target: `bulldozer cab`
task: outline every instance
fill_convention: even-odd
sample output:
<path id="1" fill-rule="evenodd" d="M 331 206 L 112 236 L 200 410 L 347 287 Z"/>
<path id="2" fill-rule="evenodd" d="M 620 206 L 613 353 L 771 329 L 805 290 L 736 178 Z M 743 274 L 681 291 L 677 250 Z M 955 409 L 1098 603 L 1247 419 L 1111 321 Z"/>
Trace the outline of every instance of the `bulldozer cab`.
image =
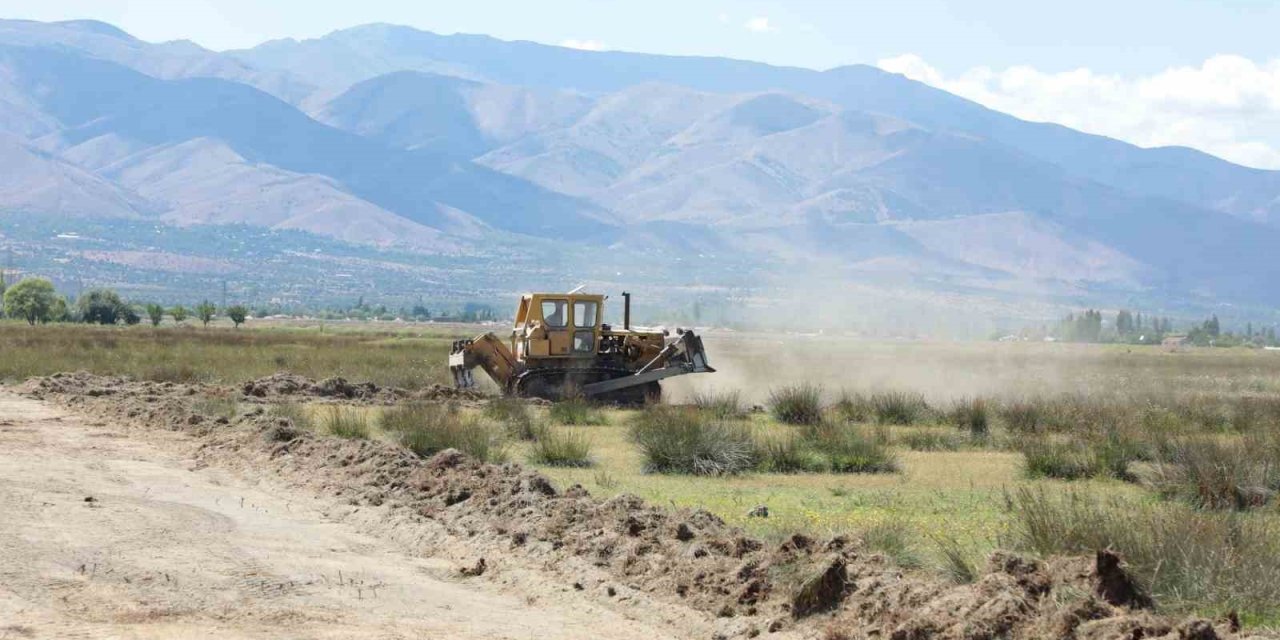
<path id="1" fill-rule="evenodd" d="M 519 359 L 592 357 L 596 355 L 600 337 L 604 296 L 588 294 L 528 294 L 522 297 L 516 316 L 512 337 L 512 349 Z"/>

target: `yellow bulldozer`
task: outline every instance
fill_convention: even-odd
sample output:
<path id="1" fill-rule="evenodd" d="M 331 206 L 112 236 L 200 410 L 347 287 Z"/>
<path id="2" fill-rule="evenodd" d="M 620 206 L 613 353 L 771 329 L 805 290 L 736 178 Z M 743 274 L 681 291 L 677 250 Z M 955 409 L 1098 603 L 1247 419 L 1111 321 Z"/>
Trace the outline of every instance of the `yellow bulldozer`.
<path id="1" fill-rule="evenodd" d="M 535 293 L 522 295 L 508 342 L 491 333 L 453 343 L 448 363 L 457 388 L 475 387 L 474 369 L 479 367 L 508 395 L 557 401 L 574 395 L 619 404 L 641 403 L 660 396 L 660 380 L 686 374 L 715 372 L 709 365 L 701 339 L 690 330 L 677 329 L 675 337 L 666 332 L 631 329 L 631 294 L 623 292 L 624 306 L 623 325 L 621 330 L 603 322 L 604 295 L 580 293 L 580 289 L 567 293 Z"/>

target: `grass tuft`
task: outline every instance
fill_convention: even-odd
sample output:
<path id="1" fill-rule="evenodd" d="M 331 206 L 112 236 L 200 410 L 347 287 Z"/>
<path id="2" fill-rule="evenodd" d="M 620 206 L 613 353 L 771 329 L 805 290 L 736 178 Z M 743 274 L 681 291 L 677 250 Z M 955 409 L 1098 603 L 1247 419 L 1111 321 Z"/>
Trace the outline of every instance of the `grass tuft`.
<path id="1" fill-rule="evenodd" d="M 452 404 L 414 402 L 395 406 L 384 410 L 379 419 L 380 428 L 389 434 L 400 444 L 423 458 L 447 449 L 453 448 L 485 462 L 497 463 L 507 460 L 507 452 L 502 432 L 477 416 L 465 414 Z"/>
<path id="2" fill-rule="evenodd" d="M 747 417 L 747 411 L 741 399 L 741 393 L 737 391 L 725 391 L 707 390 L 693 393 L 691 397 L 692 404 L 702 411 L 715 418 L 723 420 L 741 419 Z"/>
<path id="3" fill-rule="evenodd" d="M 368 439 L 370 435 L 370 425 L 365 412 L 357 408 L 332 405 L 322 415 L 321 423 L 324 431 L 329 434 L 337 437 L 349 439 Z"/>
<path id="4" fill-rule="evenodd" d="M 786 386 L 772 390 L 768 400 L 768 406 L 772 414 L 779 422 L 795 425 L 812 425 L 821 422 L 823 418 L 822 395 L 822 390 L 820 386 L 807 383 Z"/>
<path id="5" fill-rule="evenodd" d="M 694 407 L 673 407 L 662 405 L 651 405 L 636 414 L 630 423 L 630 437 L 642 453 L 646 471 L 654 473 L 673 473 L 699 475 L 718 475 L 735 474 L 751 469 L 756 463 L 755 444 L 747 427 L 733 423 L 713 420 Z"/>
<path id="6" fill-rule="evenodd" d="M 579 468 L 591 467 L 594 463 L 591 454 L 592 443 L 588 435 L 579 431 L 546 427 L 537 430 L 536 438 L 531 447 L 529 455 L 530 462 L 549 466 Z"/>
<path id="7" fill-rule="evenodd" d="M 561 425 L 578 426 L 596 426 L 609 424 L 607 416 L 600 408 L 581 398 L 571 398 L 553 404 L 549 411 L 549 416 L 552 421 Z"/>

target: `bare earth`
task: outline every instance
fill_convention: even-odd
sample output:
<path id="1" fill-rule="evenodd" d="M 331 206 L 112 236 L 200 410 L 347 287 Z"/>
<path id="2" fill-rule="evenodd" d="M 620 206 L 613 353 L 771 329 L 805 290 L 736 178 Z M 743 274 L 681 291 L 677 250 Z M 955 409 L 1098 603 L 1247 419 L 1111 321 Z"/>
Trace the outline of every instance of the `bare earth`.
<path id="1" fill-rule="evenodd" d="M 134 430 L 81 416 L 0 390 L 0 638 L 576 638 L 655 639 L 687 636 L 689 619 L 640 621 L 557 584 L 538 585 L 536 579 L 462 578 L 456 560 L 417 556 L 396 543 L 361 533 L 354 525 L 325 515 L 337 506 L 323 497 L 291 493 L 266 478 L 249 479 L 211 468 L 199 468 L 190 455 L 194 446 L 189 436 L 168 432 Z"/>

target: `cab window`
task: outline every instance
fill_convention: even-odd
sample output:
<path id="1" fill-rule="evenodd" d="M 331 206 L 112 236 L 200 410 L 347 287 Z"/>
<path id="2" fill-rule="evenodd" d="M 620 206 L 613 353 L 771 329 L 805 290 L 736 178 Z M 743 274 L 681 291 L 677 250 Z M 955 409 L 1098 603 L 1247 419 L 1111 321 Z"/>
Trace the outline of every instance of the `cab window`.
<path id="1" fill-rule="evenodd" d="M 541 305 L 543 319 L 547 326 L 551 328 L 565 328 L 568 322 L 567 311 L 567 301 L 563 300 L 543 300 Z"/>
<path id="2" fill-rule="evenodd" d="M 595 351 L 595 335 L 593 331 L 589 330 L 579 330 L 574 333 L 573 344 L 573 351 L 577 353 L 590 353 Z"/>
<path id="3" fill-rule="evenodd" d="M 574 323 L 576 328 L 594 328 L 596 323 L 597 309 L 597 303 L 593 301 L 578 301 L 574 303 Z"/>

